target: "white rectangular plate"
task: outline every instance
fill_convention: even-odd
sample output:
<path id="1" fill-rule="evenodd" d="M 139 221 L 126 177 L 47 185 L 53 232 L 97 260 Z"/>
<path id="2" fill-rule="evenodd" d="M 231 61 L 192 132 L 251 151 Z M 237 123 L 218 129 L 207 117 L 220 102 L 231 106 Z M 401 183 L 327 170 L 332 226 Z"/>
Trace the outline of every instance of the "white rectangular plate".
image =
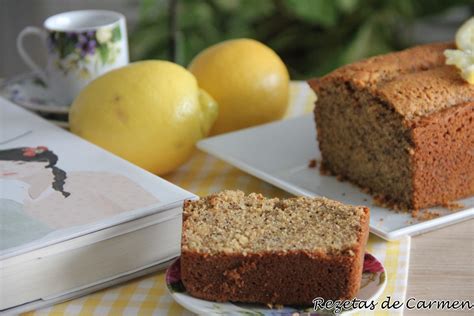
<path id="1" fill-rule="evenodd" d="M 308 115 L 267 124 L 205 139 L 198 143 L 198 148 L 231 164 L 244 171 L 295 195 L 316 196 L 322 196 L 352 205 L 365 205 L 371 208 L 371 220 L 370 224 L 371 232 L 385 239 L 391 240 L 396 239 L 404 235 L 414 235 L 474 217 L 474 196 L 457 202 L 463 206 L 462 210 L 453 211 L 443 208 L 430 208 L 430 211 L 441 213 L 439 217 L 423 221 L 412 218 L 410 213 L 400 213 L 375 205 L 371 196 L 364 193 L 357 187 L 347 182 L 338 181 L 335 177 L 321 175 L 318 168 L 308 168 L 310 160 L 315 159 L 320 162 L 321 158 L 316 141 L 314 116 Z"/>

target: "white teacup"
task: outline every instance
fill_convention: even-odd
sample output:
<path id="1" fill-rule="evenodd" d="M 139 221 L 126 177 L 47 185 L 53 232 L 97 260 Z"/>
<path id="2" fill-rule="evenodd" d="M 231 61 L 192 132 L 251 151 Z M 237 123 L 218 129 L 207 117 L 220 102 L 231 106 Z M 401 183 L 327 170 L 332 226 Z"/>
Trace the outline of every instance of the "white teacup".
<path id="1" fill-rule="evenodd" d="M 80 10 L 61 13 L 47 18 L 43 24 L 44 29 L 31 26 L 27 27 L 18 35 L 17 46 L 19 53 L 26 64 L 43 80 L 58 102 L 65 105 L 69 105 L 82 89 L 93 79 L 108 71 L 128 64 L 129 60 L 127 36 L 125 17 L 121 14 L 113 11 L 95 10 Z M 48 59 L 46 67 L 39 67 L 31 58 L 23 47 L 23 39 L 30 34 L 35 34 L 42 38 L 48 51 Z"/>

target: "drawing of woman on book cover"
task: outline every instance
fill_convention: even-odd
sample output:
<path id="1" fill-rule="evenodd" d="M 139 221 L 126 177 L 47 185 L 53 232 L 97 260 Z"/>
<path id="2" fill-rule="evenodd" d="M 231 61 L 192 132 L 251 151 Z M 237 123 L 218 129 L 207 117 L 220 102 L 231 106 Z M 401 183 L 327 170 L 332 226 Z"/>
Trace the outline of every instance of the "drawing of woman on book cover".
<path id="1" fill-rule="evenodd" d="M 0 182 L 0 250 L 16 246 L 38 239 L 55 230 L 94 222 L 124 212 L 152 205 L 159 202 L 157 198 L 127 177 L 122 175 L 109 172 L 95 171 L 81 171 L 67 172 L 57 166 L 58 157 L 54 152 L 43 146 L 36 147 L 23 147 L 0 150 L 0 179 L 14 181 L 16 185 L 6 185 L 6 182 Z"/>

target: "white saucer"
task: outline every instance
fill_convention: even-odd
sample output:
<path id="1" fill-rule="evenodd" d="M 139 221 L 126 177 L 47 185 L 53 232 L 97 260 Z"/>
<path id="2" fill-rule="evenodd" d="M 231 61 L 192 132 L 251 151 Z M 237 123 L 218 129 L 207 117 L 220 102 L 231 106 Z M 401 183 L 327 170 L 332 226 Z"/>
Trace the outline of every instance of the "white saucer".
<path id="1" fill-rule="evenodd" d="M 62 104 L 57 102 L 46 84 L 33 73 L 25 73 L 6 80 L 0 85 L 0 96 L 4 97 L 12 102 L 32 111 L 39 112 L 42 114 L 60 114 L 67 115 L 69 110 L 69 104 Z"/>

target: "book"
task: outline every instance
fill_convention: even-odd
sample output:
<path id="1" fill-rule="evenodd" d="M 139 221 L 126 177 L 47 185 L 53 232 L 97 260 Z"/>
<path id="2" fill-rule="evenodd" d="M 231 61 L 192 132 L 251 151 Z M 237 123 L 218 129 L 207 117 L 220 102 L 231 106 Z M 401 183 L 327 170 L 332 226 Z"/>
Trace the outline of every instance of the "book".
<path id="1" fill-rule="evenodd" d="M 60 303 L 96 292 L 105 288 L 109 288 L 134 279 L 152 274 L 153 273 L 158 273 L 166 268 L 174 262 L 177 258 L 173 258 L 170 260 L 161 262 L 152 266 L 143 268 L 136 271 L 131 271 L 122 275 L 119 275 L 109 280 L 105 280 L 99 283 L 75 290 L 58 296 L 48 297 L 44 299 L 35 301 L 4 311 L 0 311 L 0 315 L 4 316 L 17 315 L 26 312 L 39 309 Z"/>
<path id="2" fill-rule="evenodd" d="M 182 202 L 187 199 L 195 199 L 196 196 L 60 128 L 0 97 L 0 285 L 0 312 L 49 297 L 62 296 L 68 293 L 164 262 L 179 254 L 179 245 Z"/>
<path id="3" fill-rule="evenodd" d="M 143 268 L 136 271 L 131 271 L 122 275 L 119 275 L 109 280 L 105 280 L 99 283 L 65 293 L 58 296 L 48 297 L 44 299 L 35 301 L 12 308 L 5 311 L 0 311 L 0 315 L 4 316 L 17 315 L 26 312 L 39 309 L 64 302 L 69 300 L 74 299 L 96 292 L 105 288 L 109 288 L 134 279 L 152 274 L 153 273 L 158 273 L 166 268 L 174 262 L 177 258 L 173 258 L 170 260 L 161 262 L 152 266 Z"/>

